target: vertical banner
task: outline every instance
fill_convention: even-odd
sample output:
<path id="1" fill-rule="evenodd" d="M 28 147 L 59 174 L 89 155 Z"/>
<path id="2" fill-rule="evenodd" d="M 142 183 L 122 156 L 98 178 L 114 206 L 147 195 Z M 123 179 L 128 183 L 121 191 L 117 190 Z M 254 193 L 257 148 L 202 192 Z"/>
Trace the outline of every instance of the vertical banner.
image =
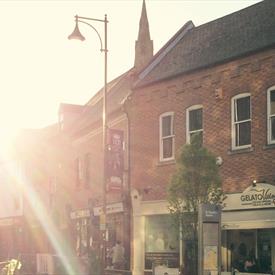
<path id="1" fill-rule="evenodd" d="M 121 130 L 113 129 L 109 129 L 108 132 L 108 139 L 107 162 L 107 169 L 106 173 L 107 177 L 107 191 L 121 191 L 123 182 L 123 173 L 124 169 L 123 154 L 123 131 Z"/>

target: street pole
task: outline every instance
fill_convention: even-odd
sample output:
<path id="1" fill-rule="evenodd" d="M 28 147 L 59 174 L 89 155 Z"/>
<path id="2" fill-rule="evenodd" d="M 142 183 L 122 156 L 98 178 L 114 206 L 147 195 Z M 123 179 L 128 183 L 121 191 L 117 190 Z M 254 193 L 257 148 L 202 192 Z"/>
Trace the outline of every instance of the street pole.
<path id="1" fill-rule="evenodd" d="M 108 70 L 107 63 L 108 59 L 107 58 L 108 51 L 107 44 L 107 25 L 108 21 L 107 19 L 107 15 L 104 16 L 104 20 L 86 17 L 82 17 L 77 15 L 75 17 L 76 26 L 72 34 L 67 39 L 75 39 L 83 41 L 86 39 L 80 32 L 78 26 L 78 22 L 83 23 L 87 25 L 93 29 L 97 33 L 98 39 L 99 37 L 101 47 L 100 51 L 104 53 L 104 86 L 102 94 L 102 147 L 103 159 L 102 166 L 103 164 L 102 171 L 102 205 L 101 220 L 100 229 L 102 232 L 102 245 L 101 243 L 102 251 L 102 270 L 104 270 L 106 266 L 106 237 L 107 233 L 106 218 L 107 214 L 106 207 L 106 196 L 107 174 L 107 129 L 108 131 L 107 122 L 107 68 Z M 95 27 L 89 23 L 82 20 L 96 21 L 104 23 L 104 48 L 101 37 L 99 33 Z"/>

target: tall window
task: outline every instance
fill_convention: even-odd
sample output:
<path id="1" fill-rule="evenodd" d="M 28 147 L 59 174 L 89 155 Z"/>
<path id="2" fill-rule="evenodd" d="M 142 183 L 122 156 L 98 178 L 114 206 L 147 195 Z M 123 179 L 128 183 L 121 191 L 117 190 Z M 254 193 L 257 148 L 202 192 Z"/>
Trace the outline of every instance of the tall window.
<path id="1" fill-rule="evenodd" d="M 240 94 L 232 98 L 232 149 L 239 149 L 246 148 L 251 146 L 251 105 L 250 94 L 244 93 L 246 94 Z"/>
<path id="2" fill-rule="evenodd" d="M 90 183 L 90 164 L 91 154 L 89 153 L 84 154 L 86 155 L 82 155 L 77 158 L 76 158 L 75 162 L 76 174 L 76 185 L 84 184 L 86 186 L 84 187 L 89 187 Z"/>
<path id="3" fill-rule="evenodd" d="M 90 165 L 91 155 L 90 153 L 86 153 L 85 156 L 85 160 L 84 158 L 85 164 L 84 163 L 85 175 L 85 186 L 88 187 L 90 186 L 91 175 L 90 174 Z"/>
<path id="4" fill-rule="evenodd" d="M 193 135 L 196 134 L 200 136 L 201 138 L 201 144 L 203 140 L 203 110 L 202 105 L 195 105 L 190 107 L 187 110 L 186 116 L 187 122 L 186 120 L 187 134 L 187 143 L 190 143 L 190 141 Z"/>
<path id="5" fill-rule="evenodd" d="M 173 121 L 174 113 L 172 112 L 168 112 L 170 113 L 165 113 L 160 116 L 160 159 L 161 161 L 174 159 L 174 130 Z"/>
<path id="6" fill-rule="evenodd" d="M 268 134 L 267 132 L 268 140 L 268 144 L 274 144 L 275 142 L 275 86 L 272 87 L 267 90 L 267 120 L 268 126 L 267 124 Z"/>

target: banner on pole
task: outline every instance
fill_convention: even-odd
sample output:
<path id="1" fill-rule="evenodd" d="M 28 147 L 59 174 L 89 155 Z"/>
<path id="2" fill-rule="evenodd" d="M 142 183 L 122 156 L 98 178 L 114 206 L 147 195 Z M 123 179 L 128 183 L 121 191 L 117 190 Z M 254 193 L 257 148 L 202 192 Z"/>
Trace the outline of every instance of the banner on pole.
<path id="1" fill-rule="evenodd" d="M 108 141 L 107 164 L 107 169 L 106 173 L 107 177 L 107 191 L 116 191 L 120 192 L 122 188 L 123 180 L 124 163 L 123 158 L 123 131 L 121 130 L 113 129 L 109 129 L 108 132 Z"/>

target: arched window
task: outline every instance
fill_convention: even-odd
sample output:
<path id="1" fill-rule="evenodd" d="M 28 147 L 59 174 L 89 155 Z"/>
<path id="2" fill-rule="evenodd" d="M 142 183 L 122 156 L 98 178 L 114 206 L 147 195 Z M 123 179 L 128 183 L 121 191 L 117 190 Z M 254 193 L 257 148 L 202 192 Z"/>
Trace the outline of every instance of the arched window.
<path id="1" fill-rule="evenodd" d="M 267 136 L 267 140 L 268 144 L 275 144 L 275 86 L 271 87 L 267 90 L 267 130 L 268 128 Z"/>
<path id="2" fill-rule="evenodd" d="M 165 161 L 174 159 L 174 113 L 172 112 L 168 112 L 161 115 L 160 116 L 159 124 L 160 126 L 159 130 L 160 132 L 160 161 Z"/>
<path id="3" fill-rule="evenodd" d="M 237 95 L 232 98 L 231 104 L 232 130 L 232 149 L 241 149 L 251 147 L 251 97 L 249 93 L 243 93 Z"/>
<path id="4" fill-rule="evenodd" d="M 192 137 L 192 135 L 196 134 L 200 135 L 201 139 L 201 145 L 203 141 L 203 110 L 202 105 L 193 105 L 186 110 L 186 140 L 189 144 Z"/>

